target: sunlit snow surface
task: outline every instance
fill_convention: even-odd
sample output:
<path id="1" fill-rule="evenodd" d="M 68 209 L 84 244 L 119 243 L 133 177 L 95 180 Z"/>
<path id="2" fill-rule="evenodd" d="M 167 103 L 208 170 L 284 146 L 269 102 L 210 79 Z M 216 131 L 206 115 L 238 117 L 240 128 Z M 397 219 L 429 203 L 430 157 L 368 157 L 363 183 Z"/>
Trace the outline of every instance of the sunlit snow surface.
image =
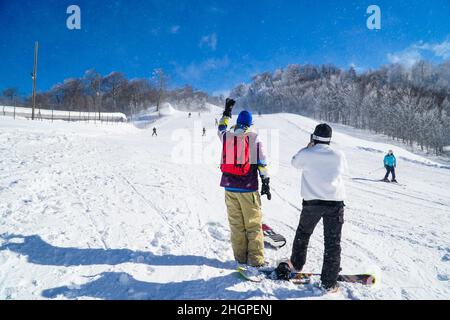
<path id="1" fill-rule="evenodd" d="M 343 233 L 342 267 L 344 273 L 376 272 L 380 283 L 372 288 L 343 283 L 341 293 L 327 297 L 312 287 L 269 281 L 258 284 L 245 282 L 235 273 L 223 192 L 219 186 L 220 172 L 216 163 L 201 164 L 192 154 L 192 164 L 175 159 L 183 136 L 190 137 L 193 152 L 200 150 L 214 158 L 221 149 L 215 133 L 214 119 L 220 117 L 215 110 L 209 114 L 187 116 L 185 112 L 171 112 L 150 126 L 158 128 L 158 138 L 151 137 L 151 130 L 142 130 L 128 124 L 77 123 L 19 120 L 0 116 L 0 299 L 336 299 L 450 299 L 450 170 L 432 161 L 368 136 L 352 135 L 352 129 L 335 129 L 334 147 L 344 150 L 350 166 L 350 173 L 346 180 L 348 196 Z M 273 134 L 264 137 L 270 155 L 274 160 L 278 149 L 280 164 L 273 171 L 271 180 L 272 202 L 263 198 L 264 220 L 288 239 L 288 246 L 278 251 L 266 249 L 266 258 L 272 265 L 289 255 L 301 208 L 300 187 L 300 172 L 290 166 L 291 156 L 307 142 L 316 122 L 298 115 L 278 114 L 254 118 L 256 129 Z M 323 252 L 322 223 L 311 238 L 306 271 L 320 272 Z M 398 159 L 398 186 L 374 181 L 383 177 L 382 158 L 387 149 L 394 149 Z M 271 143 L 271 137 L 278 134 L 279 143 Z M 207 137 L 201 138 L 203 125 L 207 130 Z"/>

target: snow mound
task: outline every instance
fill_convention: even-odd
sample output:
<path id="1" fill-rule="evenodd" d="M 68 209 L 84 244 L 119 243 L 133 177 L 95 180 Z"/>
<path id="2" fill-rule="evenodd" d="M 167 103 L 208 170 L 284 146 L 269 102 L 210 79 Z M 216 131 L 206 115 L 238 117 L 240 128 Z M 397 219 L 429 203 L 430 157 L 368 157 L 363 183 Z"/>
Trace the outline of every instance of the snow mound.
<path id="1" fill-rule="evenodd" d="M 161 105 L 159 109 L 159 114 L 162 116 L 171 116 L 175 114 L 176 112 L 176 111 L 172 106 L 170 103 L 166 102 Z"/>
<path id="2" fill-rule="evenodd" d="M 207 102 L 206 107 L 208 111 L 208 112 L 216 114 L 221 114 L 223 112 L 223 108 L 213 104 L 209 103 L 208 104 Z"/>

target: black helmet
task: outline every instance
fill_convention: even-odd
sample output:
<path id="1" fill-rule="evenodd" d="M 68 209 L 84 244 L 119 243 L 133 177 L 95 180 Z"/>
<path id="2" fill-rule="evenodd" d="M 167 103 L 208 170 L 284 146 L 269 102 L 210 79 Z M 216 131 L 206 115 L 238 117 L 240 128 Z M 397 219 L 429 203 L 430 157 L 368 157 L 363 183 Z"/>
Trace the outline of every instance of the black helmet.
<path id="1" fill-rule="evenodd" d="M 331 140 L 332 134 L 332 128 L 327 124 L 323 123 L 316 126 L 315 130 L 312 136 L 312 139 L 317 143 L 325 143 L 329 144 Z"/>

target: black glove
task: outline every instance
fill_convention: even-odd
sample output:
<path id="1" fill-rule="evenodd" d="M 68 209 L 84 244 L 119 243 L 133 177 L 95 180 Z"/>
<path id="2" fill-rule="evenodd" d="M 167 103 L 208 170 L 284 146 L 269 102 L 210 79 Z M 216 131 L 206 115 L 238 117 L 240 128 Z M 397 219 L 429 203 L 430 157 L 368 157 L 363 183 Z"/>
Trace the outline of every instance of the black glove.
<path id="1" fill-rule="evenodd" d="M 227 98 L 226 100 L 225 107 L 225 111 L 223 112 L 223 116 L 226 116 L 231 118 L 231 115 L 234 104 L 235 106 L 236 101 L 230 98 Z"/>
<path id="2" fill-rule="evenodd" d="M 262 186 L 261 195 L 267 195 L 267 199 L 270 200 L 271 200 L 270 186 L 269 187 L 270 178 L 265 178 L 263 179 L 262 180 Z"/>

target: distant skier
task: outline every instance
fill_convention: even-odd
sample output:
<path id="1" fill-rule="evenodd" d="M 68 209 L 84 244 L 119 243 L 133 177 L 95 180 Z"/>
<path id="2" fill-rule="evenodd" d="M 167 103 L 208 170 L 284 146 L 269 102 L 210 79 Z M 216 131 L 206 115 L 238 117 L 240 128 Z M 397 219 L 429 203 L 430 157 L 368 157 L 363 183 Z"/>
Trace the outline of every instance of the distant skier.
<path id="1" fill-rule="evenodd" d="M 278 272 L 290 273 L 291 269 L 301 271 L 306 261 L 309 240 L 318 222 L 323 218 L 325 250 L 321 279 L 322 287 L 328 291 L 333 292 L 338 290 L 337 278 L 340 270 L 341 248 L 341 232 L 344 221 L 344 208 L 345 190 L 343 175 L 347 168 L 347 164 L 344 153 L 331 149 L 330 145 L 332 134 L 332 128 L 326 124 L 320 124 L 316 128 L 307 147 L 300 150 L 292 159 L 292 166 L 302 170 L 301 194 L 303 199 L 303 208 L 294 241 L 290 263 L 282 263 L 278 268 Z M 284 268 L 288 270 L 279 270 Z"/>
<path id="2" fill-rule="evenodd" d="M 188 114 L 188 118 L 191 118 L 191 114 L 192 115 L 190 111 Z"/>
<path id="3" fill-rule="evenodd" d="M 157 134 L 157 130 L 155 126 L 153 129 L 152 137 L 155 136 L 159 136 Z"/>
<path id="4" fill-rule="evenodd" d="M 206 129 L 207 128 L 203 127 L 203 132 L 202 136 L 206 136 Z"/>
<path id="5" fill-rule="evenodd" d="M 219 119 L 215 118 L 215 126 L 217 127 L 219 125 L 218 120 Z"/>
<path id="6" fill-rule="evenodd" d="M 258 189 L 258 171 L 262 181 L 262 188 L 261 195 L 266 195 L 270 201 L 271 197 L 269 183 L 270 179 L 268 175 L 266 159 L 262 144 L 257 134 L 251 131 L 252 121 L 251 112 L 243 111 L 239 114 L 236 125 L 227 130 L 235 101 L 231 99 L 226 99 L 225 111 L 219 123 L 218 135 L 222 143 L 222 159 L 221 170 L 223 174 L 220 185 L 225 188 L 225 202 L 227 207 L 228 217 L 231 233 L 231 243 L 235 258 L 238 263 L 256 267 L 264 266 L 264 238 L 262 228 L 261 198 Z"/>
<path id="7" fill-rule="evenodd" d="M 389 182 L 389 174 L 392 174 L 392 182 L 397 183 L 395 171 L 396 165 L 396 158 L 392 150 L 389 150 L 387 155 L 384 158 L 384 165 L 387 171 L 383 181 L 388 182 Z"/>

